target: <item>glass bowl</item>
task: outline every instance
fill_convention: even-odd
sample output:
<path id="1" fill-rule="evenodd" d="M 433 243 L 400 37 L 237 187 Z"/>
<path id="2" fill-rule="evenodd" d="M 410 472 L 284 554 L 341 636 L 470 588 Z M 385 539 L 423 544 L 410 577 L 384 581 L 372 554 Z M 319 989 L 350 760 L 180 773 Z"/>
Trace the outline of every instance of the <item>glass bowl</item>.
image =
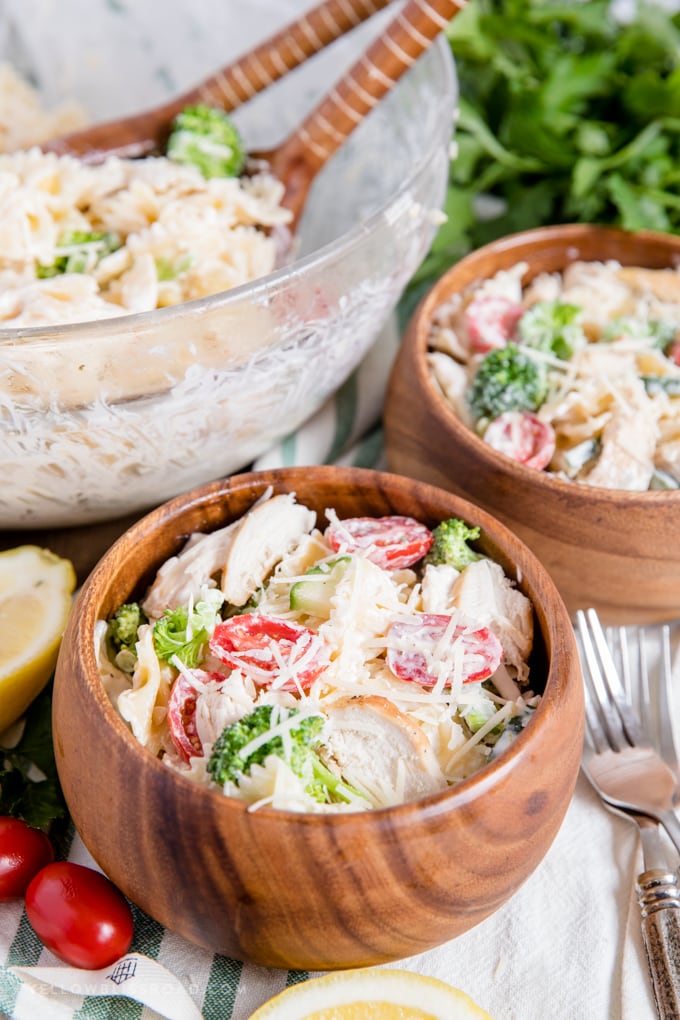
<path id="1" fill-rule="evenodd" d="M 315 181 L 300 228 L 300 246 L 294 263 L 250 284 L 173 307 L 108 319 L 60 326 L 0 331 L 0 527 L 9 530 L 82 525 L 140 512 L 198 484 L 240 470 L 307 419 L 345 381 L 374 342 L 433 238 L 446 188 L 456 94 L 455 73 L 448 43 L 442 37 L 356 130 Z M 385 21 L 380 15 L 251 101 L 235 114 L 249 148 L 272 147 L 299 123 L 315 102 L 352 62 Z M 172 82 L 175 92 L 224 64 L 230 55 L 222 50 L 212 66 L 194 70 L 194 81 Z M 229 5 L 230 19 L 237 26 L 239 7 L 253 8 L 244 0 Z M 143 45 L 129 57 L 133 64 L 143 59 Z M 295 13 L 288 7 L 277 15 L 283 23 Z M 107 107 L 100 114 L 111 118 L 117 111 Z M 104 65 L 90 61 L 91 75 Z M 139 110 L 163 97 L 154 94 Z M 257 41 L 249 37 L 235 52 Z M 268 34 L 278 26 L 267 21 Z"/>

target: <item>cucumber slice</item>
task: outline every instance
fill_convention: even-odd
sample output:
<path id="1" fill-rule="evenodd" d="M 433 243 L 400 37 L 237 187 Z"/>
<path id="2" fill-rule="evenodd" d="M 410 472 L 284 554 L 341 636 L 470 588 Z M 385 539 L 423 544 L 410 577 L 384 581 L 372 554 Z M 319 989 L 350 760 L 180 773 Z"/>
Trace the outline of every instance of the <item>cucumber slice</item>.
<path id="1" fill-rule="evenodd" d="M 313 567 L 306 572 L 305 579 L 298 581 L 290 588 L 290 608 L 316 617 L 327 618 L 330 614 L 330 601 L 351 560 L 350 556 L 344 556 Z"/>

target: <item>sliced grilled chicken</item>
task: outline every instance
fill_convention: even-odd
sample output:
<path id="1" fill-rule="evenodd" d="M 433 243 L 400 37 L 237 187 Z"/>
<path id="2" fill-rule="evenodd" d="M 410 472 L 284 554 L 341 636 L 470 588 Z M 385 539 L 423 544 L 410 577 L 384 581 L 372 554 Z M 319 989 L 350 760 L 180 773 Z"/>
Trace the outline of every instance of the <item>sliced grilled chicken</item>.
<path id="1" fill-rule="evenodd" d="M 228 550 L 240 525 L 238 521 L 218 530 L 207 534 L 196 534 L 191 537 L 178 555 L 167 560 L 161 567 L 142 604 L 143 609 L 149 617 L 157 619 L 168 609 L 187 604 L 189 600 L 197 598 L 206 579 L 219 574 L 226 559 Z"/>
<path id="2" fill-rule="evenodd" d="M 320 752 L 329 764 L 340 770 L 345 781 L 364 793 L 376 807 L 413 800 L 443 790 L 447 784 L 431 745 L 420 728 L 387 699 L 376 695 L 341 698 L 326 707 L 329 722 L 323 747 Z"/>
<path id="3" fill-rule="evenodd" d="M 513 667 L 519 680 L 524 680 L 528 674 L 527 660 L 533 643 L 533 619 L 531 603 L 512 583 L 499 564 L 487 559 L 482 559 L 468 565 L 460 574 L 454 583 L 452 591 L 453 604 L 462 612 L 490 629 L 500 641 L 503 648 L 503 661 Z"/>
<path id="4" fill-rule="evenodd" d="M 240 607 L 259 589 L 278 561 L 288 554 L 302 537 L 313 529 L 316 521 L 316 514 L 308 508 L 297 503 L 293 494 L 279 494 L 256 506 L 241 521 L 233 541 L 228 548 L 224 563 L 221 586 L 226 600 L 232 605 Z"/>
<path id="5" fill-rule="evenodd" d="M 629 410 L 622 408 L 615 411 L 601 434 L 601 452 L 594 465 L 581 479 L 586 484 L 605 488 L 644 491 L 648 489 L 654 468 L 654 458 L 658 433 L 658 429 L 655 419 L 648 414 L 640 413 L 642 409 Z"/>

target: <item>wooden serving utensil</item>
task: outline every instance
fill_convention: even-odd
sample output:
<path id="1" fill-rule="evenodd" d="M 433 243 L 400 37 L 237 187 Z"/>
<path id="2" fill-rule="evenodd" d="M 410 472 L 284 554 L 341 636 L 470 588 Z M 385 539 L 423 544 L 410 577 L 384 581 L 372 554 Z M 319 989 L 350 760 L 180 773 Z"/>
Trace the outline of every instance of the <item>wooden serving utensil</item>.
<path id="1" fill-rule="evenodd" d="M 255 154 L 267 162 L 271 173 L 285 184 L 284 206 L 294 214 L 289 228 L 294 232 L 302 214 L 309 190 L 318 172 L 376 104 L 427 49 L 455 15 L 467 5 L 467 0 L 408 0 L 389 24 L 384 33 L 374 41 L 291 135 L 272 152 Z"/>
<path id="2" fill-rule="evenodd" d="M 188 105 L 200 103 L 232 111 L 375 13 L 385 7 L 391 0 L 324 0 L 302 16 L 186 93 L 160 106 L 133 116 L 93 125 L 48 141 L 41 146 L 43 151 L 77 156 L 85 162 L 95 163 L 113 155 L 123 158 L 138 158 L 163 151 L 173 118 Z"/>

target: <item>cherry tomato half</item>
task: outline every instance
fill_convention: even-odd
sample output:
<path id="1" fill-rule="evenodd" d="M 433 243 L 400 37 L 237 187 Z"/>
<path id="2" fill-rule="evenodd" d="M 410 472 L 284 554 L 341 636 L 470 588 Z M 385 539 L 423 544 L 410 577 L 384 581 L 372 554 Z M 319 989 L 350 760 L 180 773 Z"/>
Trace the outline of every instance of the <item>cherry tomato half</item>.
<path id="1" fill-rule="evenodd" d="M 349 518 L 332 524 L 326 529 L 325 537 L 334 550 L 352 553 L 361 552 L 372 562 L 386 570 L 395 570 L 409 567 L 424 557 L 433 542 L 432 532 L 424 525 L 411 517 L 394 515 L 376 518 L 366 517 Z"/>
<path id="2" fill-rule="evenodd" d="M 485 442 L 500 452 L 527 466 L 541 471 L 549 465 L 555 451 L 555 432 L 550 424 L 541 420 L 533 413 L 526 411 L 510 411 L 502 414 L 488 425 L 483 437 Z"/>
<path id="3" fill-rule="evenodd" d="M 387 633 L 388 646 L 387 663 L 392 673 L 400 679 L 417 683 L 425 687 L 432 687 L 444 676 L 444 686 L 450 686 L 457 669 L 461 669 L 463 683 L 480 682 L 492 675 L 501 663 L 503 649 L 497 637 L 487 627 L 475 627 L 474 631 L 465 623 L 455 623 L 450 615 L 422 613 L 411 620 L 397 621 L 390 626 Z"/>
<path id="4" fill-rule="evenodd" d="M 0 818 L 0 901 L 23 897 L 30 882 L 38 871 L 54 859 L 54 852 L 51 842 L 45 833 L 16 818 L 4 816 Z"/>
<path id="5" fill-rule="evenodd" d="M 26 892 L 26 913 L 35 932 L 43 944 L 64 962 L 78 968 L 97 969 L 108 966 L 129 951 L 133 935 L 133 919 L 131 909 L 123 895 L 104 875 L 93 869 L 69 862 L 54 862 L 46 866 L 33 878 Z"/>
<path id="6" fill-rule="evenodd" d="M 228 620 L 216 626 L 209 643 L 210 651 L 228 665 L 245 673 L 259 686 L 274 686 L 278 689 L 289 691 L 308 688 L 328 664 L 326 650 L 322 639 L 312 630 L 296 623 L 257 614 L 245 614 Z"/>
<path id="7" fill-rule="evenodd" d="M 472 300 L 465 311 L 464 320 L 472 350 L 476 352 L 483 353 L 506 346 L 524 310 L 521 304 L 500 294 L 482 294 Z"/>
<path id="8" fill-rule="evenodd" d="M 198 732 L 195 719 L 197 690 L 183 672 L 177 678 L 172 688 L 167 707 L 167 719 L 170 736 L 177 751 L 184 761 L 188 762 L 191 757 L 203 757 L 203 747 Z M 218 673 L 211 673 L 198 669 L 187 671 L 201 682 L 214 681 L 223 682 L 225 677 Z"/>

